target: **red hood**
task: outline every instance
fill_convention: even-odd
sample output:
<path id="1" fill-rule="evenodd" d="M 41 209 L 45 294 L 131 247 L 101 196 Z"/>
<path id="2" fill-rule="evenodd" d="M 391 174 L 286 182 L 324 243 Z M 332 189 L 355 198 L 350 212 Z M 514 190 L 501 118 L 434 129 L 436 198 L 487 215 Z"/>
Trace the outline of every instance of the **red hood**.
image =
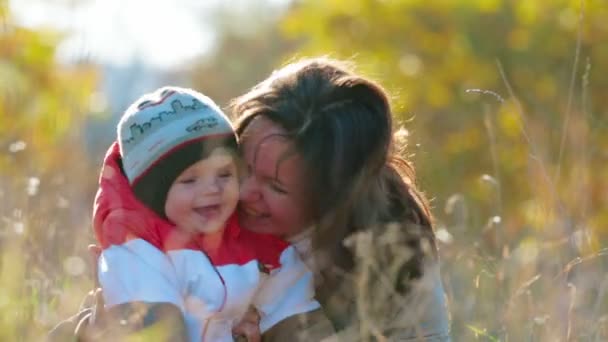
<path id="1" fill-rule="evenodd" d="M 110 147 L 105 156 L 99 180 L 99 187 L 95 199 L 93 213 L 93 225 L 97 239 L 104 249 L 115 244 L 121 244 L 133 238 L 142 238 L 160 249 L 164 246 L 163 240 L 168 233 L 176 229 L 167 221 L 162 219 L 135 198 L 129 183 L 120 166 L 121 158 L 118 143 L 114 142 Z"/>

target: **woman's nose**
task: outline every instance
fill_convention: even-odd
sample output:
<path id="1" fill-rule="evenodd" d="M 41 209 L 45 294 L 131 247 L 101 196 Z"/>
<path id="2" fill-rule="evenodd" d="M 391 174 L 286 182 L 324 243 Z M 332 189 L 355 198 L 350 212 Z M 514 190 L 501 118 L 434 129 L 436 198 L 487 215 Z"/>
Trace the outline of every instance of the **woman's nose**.
<path id="1" fill-rule="evenodd" d="M 245 201 L 250 201 L 259 199 L 260 197 L 259 185 L 256 179 L 252 175 L 248 175 L 241 180 L 240 193 L 240 200 Z"/>

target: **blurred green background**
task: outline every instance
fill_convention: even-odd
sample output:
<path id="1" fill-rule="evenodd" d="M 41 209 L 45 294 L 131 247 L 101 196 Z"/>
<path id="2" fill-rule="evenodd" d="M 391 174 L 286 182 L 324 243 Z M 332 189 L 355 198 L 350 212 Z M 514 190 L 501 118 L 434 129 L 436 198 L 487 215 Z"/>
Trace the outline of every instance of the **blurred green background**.
<path id="1" fill-rule="evenodd" d="M 166 84 L 189 86 L 207 94 L 223 106 L 282 65 L 302 57 L 325 55 L 354 61 L 362 73 L 381 83 L 390 92 L 400 139 L 406 139 L 409 148 L 403 153 L 415 161 L 419 184 L 432 201 L 441 256 L 443 277 L 450 306 L 454 341 L 527 341 L 608 340 L 608 268 L 606 264 L 608 233 L 608 6 L 607 0 L 424 0 L 194 1 L 0 0 L 0 341 L 39 340 L 55 323 L 75 312 L 92 283 L 86 245 L 94 241 L 90 221 L 99 168 L 105 150 L 114 137 L 116 123 L 122 111 L 141 94 Z"/>

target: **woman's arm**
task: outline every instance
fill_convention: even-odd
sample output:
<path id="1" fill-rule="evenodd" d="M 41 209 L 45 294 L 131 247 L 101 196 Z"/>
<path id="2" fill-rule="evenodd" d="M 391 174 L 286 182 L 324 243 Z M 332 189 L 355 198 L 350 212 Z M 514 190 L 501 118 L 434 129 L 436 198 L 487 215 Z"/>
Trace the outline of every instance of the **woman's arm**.
<path id="1" fill-rule="evenodd" d="M 391 340 L 450 341 L 450 336 L 448 310 L 440 274 L 438 259 L 429 257 L 420 261 L 408 239 L 404 239 L 398 225 L 387 228 L 379 237 L 376 232 L 361 232 L 349 238 L 348 242 L 355 254 L 357 267 L 339 282 L 339 287 L 333 291 L 334 297 L 342 296 L 344 300 L 335 302 L 328 310 L 339 319 L 345 318 L 340 335 L 350 334 L 365 339 L 381 337 Z M 352 302 L 350 308 L 345 309 L 348 300 Z M 412 262 L 420 264 L 412 268 Z"/>
<path id="2" fill-rule="evenodd" d="M 441 279 L 439 266 L 437 262 L 432 262 L 425 269 L 423 276 L 411 286 L 410 292 L 406 296 L 404 300 L 408 303 L 406 307 L 401 308 L 394 321 L 398 328 L 389 332 L 391 337 L 399 340 L 426 341 L 431 342 L 450 341 L 450 328 L 447 303 L 443 286 Z M 399 322 L 409 323 L 409 326 L 399 327 Z"/>
<path id="3" fill-rule="evenodd" d="M 95 291 L 91 291 L 83 302 L 84 304 L 78 313 L 56 325 L 47 335 L 46 342 L 83 341 L 93 341 L 122 340 L 139 331 L 144 324 L 136 324 L 131 327 L 121 326 L 121 322 L 134 322 L 116 314 L 128 311 L 126 307 L 113 310 L 105 310 L 103 297 L 101 288 Z M 171 335 L 167 337 L 166 341 L 181 341 L 187 339 L 187 332 L 179 327 L 184 327 L 183 317 L 181 313 L 175 306 L 164 303 L 149 303 L 149 307 L 157 307 L 151 310 L 157 312 L 158 321 L 163 325 L 173 327 L 170 331 Z M 234 342 L 260 342 L 262 337 L 259 328 L 260 317 L 253 306 L 233 330 Z M 272 336 L 264 341 L 283 341 L 289 332 L 277 334 L 273 328 Z M 129 304 L 123 304 L 116 307 L 124 306 Z"/>
<path id="4" fill-rule="evenodd" d="M 146 329 L 154 332 L 154 340 L 165 341 L 187 341 L 187 334 L 181 311 L 174 305 L 167 303 L 126 303 L 117 305 L 109 309 L 104 309 L 102 292 L 100 288 L 95 294 L 88 296 L 95 296 L 96 303 L 89 307 L 84 307 L 75 315 L 61 322 L 50 331 L 46 338 L 46 342 L 81 341 L 98 341 L 121 340 L 138 336 L 145 337 Z M 147 315 L 141 315 L 144 310 Z M 169 327 L 165 329 L 161 327 Z"/>

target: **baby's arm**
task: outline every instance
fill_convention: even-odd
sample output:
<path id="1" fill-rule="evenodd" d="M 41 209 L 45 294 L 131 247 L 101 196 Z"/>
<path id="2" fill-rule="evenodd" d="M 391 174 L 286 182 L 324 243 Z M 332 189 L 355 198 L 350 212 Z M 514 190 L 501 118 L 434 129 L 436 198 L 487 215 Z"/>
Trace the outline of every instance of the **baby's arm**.
<path id="1" fill-rule="evenodd" d="M 102 252 L 98 262 L 98 278 L 103 290 L 105 303 L 111 317 L 120 317 L 121 323 L 127 326 L 129 331 L 137 331 L 162 324 L 161 329 L 154 329 L 155 339 L 158 333 L 167 333 L 159 340 L 187 340 L 186 331 L 183 315 L 183 302 L 178 281 L 169 258 L 162 252 L 142 239 L 134 239 L 119 245 L 111 245 Z"/>

